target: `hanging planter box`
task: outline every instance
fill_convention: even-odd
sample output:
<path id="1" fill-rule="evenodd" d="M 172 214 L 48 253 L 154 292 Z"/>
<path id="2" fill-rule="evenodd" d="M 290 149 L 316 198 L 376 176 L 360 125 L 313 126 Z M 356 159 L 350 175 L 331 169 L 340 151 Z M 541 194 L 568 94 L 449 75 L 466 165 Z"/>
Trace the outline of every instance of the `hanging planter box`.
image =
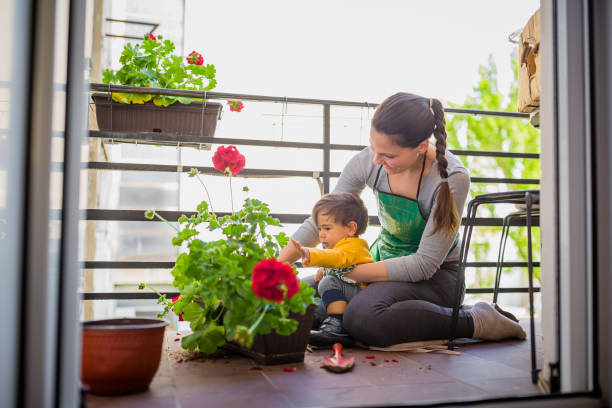
<path id="1" fill-rule="evenodd" d="M 158 107 L 151 101 L 144 104 L 124 104 L 112 101 L 109 94 L 92 94 L 92 96 L 96 109 L 96 118 L 99 129 L 103 131 L 155 133 L 169 135 L 194 136 L 203 136 L 210 137 L 214 135 L 222 107 L 220 103 L 207 101 L 203 102 L 196 101 L 187 105 L 177 102 L 167 107 Z M 137 140 L 138 143 L 177 145 L 178 142 L 156 141 L 153 136 L 144 140 Z M 181 146 L 202 147 L 203 143 L 186 142 L 180 142 Z M 126 140 L 118 139 L 112 139 L 116 141 L 136 143 L 133 139 Z"/>
<path id="2" fill-rule="evenodd" d="M 254 337 L 253 344 L 250 349 L 246 349 L 235 343 L 228 343 L 222 347 L 223 349 L 241 354 L 249 357 L 259 364 L 268 365 L 292 363 L 302 362 L 303 363 L 313 321 L 315 306 L 311 304 L 304 315 L 290 313 L 289 317 L 298 321 L 298 327 L 296 331 L 288 336 L 284 336 L 273 333 L 266 335 L 259 335 Z"/>

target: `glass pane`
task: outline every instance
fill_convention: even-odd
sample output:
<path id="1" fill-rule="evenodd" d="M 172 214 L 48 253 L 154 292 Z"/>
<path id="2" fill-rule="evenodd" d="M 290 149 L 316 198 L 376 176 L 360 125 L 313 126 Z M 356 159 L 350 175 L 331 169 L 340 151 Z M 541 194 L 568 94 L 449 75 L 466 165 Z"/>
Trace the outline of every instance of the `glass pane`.
<path id="1" fill-rule="evenodd" d="M 3 363 L 5 374 L 0 375 L 0 406 L 16 406 L 17 377 L 19 356 L 20 309 L 21 278 L 23 250 L 23 230 L 24 198 L 26 189 L 25 156 L 27 141 L 27 114 L 28 72 L 27 68 L 29 24 L 29 3 L 9 0 L 0 2 L 0 50 L 0 139 L 0 259 L 2 263 L 2 285 L 4 294 L 0 299 L 0 316 L 5 334 L 0 340 L 0 359 Z"/>

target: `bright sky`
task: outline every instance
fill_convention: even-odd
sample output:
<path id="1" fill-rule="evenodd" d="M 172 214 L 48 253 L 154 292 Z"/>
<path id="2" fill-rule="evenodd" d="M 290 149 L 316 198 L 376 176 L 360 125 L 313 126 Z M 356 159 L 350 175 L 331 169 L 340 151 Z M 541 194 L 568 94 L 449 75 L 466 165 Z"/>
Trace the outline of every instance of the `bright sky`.
<path id="1" fill-rule="evenodd" d="M 529 18 L 539 7 L 538 0 L 460 0 L 401 1 L 397 0 L 313 0 L 306 2 L 279 0 L 245 1 L 210 1 L 186 0 L 185 25 L 185 55 L 194 50 L 203 53 L 205 62 L 216 65 L 218 84 L 216 91 L 275 96 L 283 96 L 367 102 L 379 102 L 397 91 L 406 91 L 461 104 L 478 80 L 478 69 L 492 54 L 498 66 L 500 90 L 506 94 L 512 75 L 509 56 L 517 46 L 508 41 L 509 34 L 524 27 Z M 217 129 L 217 137 L 241 137 L 291 141 L 320 141 L 322 136 L 321 107 L 290 105 L 283 116 L 279 105 L 248 102 L 243 112 L 236 114 L 226 109 Z M 239 206 L 245 196 L 240 189 L 245 184 L 251 188 L 249 195 L 266 201 L 275 213 L 308 213 L 320 194 L 316 182 L 308 178 L 263 180 L 237 178 L 234 182 L 234 203 Z M 241 146 L 249 168 L 265 168 L 314 170 L 323 168 L 320 151 L 249 147 Z M 367 144 L 369 129 L 368 114 L 365 110 L 332 108 L 332 143 Z M 227 179 L 207 176 L 206 181 L 217 208 L 229 209 Z M 196 180 L 184 178 L 181 208 L 191 208 L 203 197 Z M 183 163 L 209 162 L 213 153 L 184 149 Z M 333 171 L 339 171 L 355 152 L 333 151 L 332 155 Z M 371 215 L 377 213 L 372 194 L 365 192 L 362 196 Z M 363 237 L 371 244 L 378 233 L 378 227 L 370 227 Z M 291 234 L 298 225 L 287 225 L 285 231 Z"/>
<path id="2" fill-rule="evenodd" d="M 515 46 L 508 41 L 508 34 L 523 27 L 529 18 L 539 7 L 538 0 L 461 0 L 400 1 L 396 0 L 312 0 L 304 3 L 281 0 L 246 1 L 211 1 L 187 0 L 185 18 L 185 51 L 197 50 L 203 54 L 206 62 L 216 65 L 219 91 L 268 95 L 379 102 L 396 91 L 406 91 L 458 103 L 463 101 L 477 79 L 479 65 L 486 63 L 489 55 L 493 55 L 498 65 L 501 89 L 505 90 L 511 77 L 510 54 Z"/>
<path id="3" fill-rule="evenodd" d="M 185 55 L 195 49 L 204 55 L 205 62 L 217 66 L 218 91 L 276 96 L 307 97 L 321 99 L 378 102 L 398 91 L 407 91 L 458 103 L 463 102 L 478 79 L 478 66 L 486 63 L 491 53 L 497 61 L 502 92 L 508 87 L 511 79 L 510 55 L 517 46 L 508 41 L 509 34 L 523 27 L 539 5 L 539 1 L 528 0 L 498 1 L 466 0 L 458 1 L 436 0 L 427 1 L 369 0 L 314 0 L 307 2 L 292 2 L 277 0 L 216 2 L 187 0 L 185 16 Z M 322 140 L 321 106 L 289 104 L 285 113 L 281 105 L 249 102 L 241 113 L 225 111 L 215 134 L 219 137 L 318 142 Z M 302 178 L 297 184 L 295 179 L 255 180 L 237 179 L 235 202 L 242 203 L 239 184 L 243 182 L 251 187 L 253 195 L 269 203 L 274 213 L 308 213 L 320 194 L 315 180 Z M 240 146 L 241 151 L 247 158 L 247 167 L 257 169 L 322 170 L 322 154 L 319 150 L 263 148 Z M 369 135 L 368 110 L 332 107 L 332 143 L 366 145 Z M 219 208 L 230 209 L 224 181 L 213 177 L 210 182 Z M 184 163 L 209 163 L 213 152 L 199 152 L 186 148 L 183 154 Z M 332 151 L 332 171 L 340 171 L 355 152 Z M 362 194 L 372 215 L 376 207 L 371 194 Z M 186 181 L 184 191 L 192 191 L 190 181 Z M 186 198 L 186 208 L 194 205 Z"/>

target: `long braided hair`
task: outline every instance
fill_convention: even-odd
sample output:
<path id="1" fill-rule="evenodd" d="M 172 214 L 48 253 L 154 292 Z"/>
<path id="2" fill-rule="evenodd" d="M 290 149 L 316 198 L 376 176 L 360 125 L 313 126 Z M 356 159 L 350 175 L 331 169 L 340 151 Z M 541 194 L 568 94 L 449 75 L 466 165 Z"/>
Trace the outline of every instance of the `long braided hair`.
<path id="1" fill-rule="evenodd" d="M 433 234 L 441 230 L 447 237 L 455 234 L 461 221 L 448 183 L 448 162 L 445 154 L 446 150 L 446 140 L 447 136 L 445 126 L 444 107 L 438 99 L 430 99 L 412 94 L 399 92 L 389 97 L 378 106 L 372 120 L 372 125 L 377 131 L 386 135 L 397 145 L 403 147 L 415 148 L 433 134 L 436 140 L 436 157 L 438 171 L 442 180 L 438 193 L 436 210 L 434 212 L 434 229 Z"/>

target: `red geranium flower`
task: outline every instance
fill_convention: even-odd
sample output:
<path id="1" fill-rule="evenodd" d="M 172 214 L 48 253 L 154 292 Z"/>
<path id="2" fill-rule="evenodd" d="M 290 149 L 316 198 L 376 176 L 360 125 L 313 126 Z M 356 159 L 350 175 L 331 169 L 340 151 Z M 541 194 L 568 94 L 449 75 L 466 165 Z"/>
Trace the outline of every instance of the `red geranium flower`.
<path id="1" fill-rule="evenodd" d="M 257 296 L 267 300 L 279 302 L 283 301 L 283 294 L 288 298 L 293 297 L 299 290 L 298 280 L 291 266 L 285 263 L 278 262 L 275 258 L 271 258 L 263 260 L 256 265 L 252 272 L 252 289 Z"/>
<path id="2" fill-rule="evenodd" d="M 148 36 L 148 38 L 154 41 L 158 40 L 157 39 L 153 34 L 149 33 Z"/>
<path id="3" fill-rule="evenodd" d="M 238 174 L 245 166 L 245 156 L 239 153 L 239 152 L 235 146 L 229 146 L 226 148 L 223 146 L 219 146 L 212 159 L 215 168 L 220 171 L 225 172 L 229 168 L 232 174 L 233 175 Z"/>
<path id="4" fill-rule="evenodd" d="M 178 295 L 172 299 L 172 303 L 176 302 L 179 299 L 180 295 Z M 184 313 L 180 313 L 178 316 L 179 321 L 184 321 L 183 316 L 182 318 L 183 314 Z M 171 310 L 174 311 L 174 307 L 172 307 Z M 177 341 L 176 339 L 175 341 Z"/>
<path id="5" fill-rule="evenodd" d="M 192 51 L 186 58 L 188 64 L 203 65 L 204 61 L 203 56 L 195 51 Z"/>
<path id="6" fill-rule="evenodd" d="M 228 100 L 227 102 L 230 107 L 230 111 L 240 112 L 244 107 L 244 105 L 242 101 L 238 101 Z"/>

